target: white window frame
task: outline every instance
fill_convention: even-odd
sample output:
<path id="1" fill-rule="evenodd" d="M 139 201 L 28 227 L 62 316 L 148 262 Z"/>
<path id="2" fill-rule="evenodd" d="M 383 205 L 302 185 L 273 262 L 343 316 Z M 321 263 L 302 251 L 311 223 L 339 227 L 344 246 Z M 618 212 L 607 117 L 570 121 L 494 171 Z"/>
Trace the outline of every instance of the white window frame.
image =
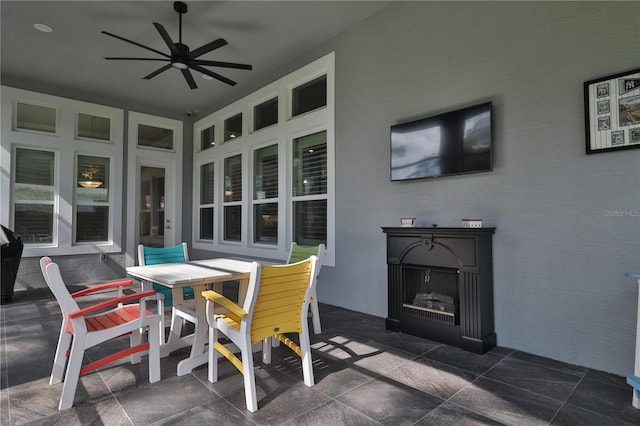
<path id="1" fill-rule="evenodd" d="M 3 170 L 10 170 L 11 174 L 1 174 L 0 179 L 0 189 L 6 202 L 0 203 L 0 221 L 10 229 L 14 228 L 14 201 L 13 197 L 15 174 L 13 167 L 15 147 L 55 151 L 55 182 L 53 240 L 53 244 L 24 244 L 23 257 L 39 257 L 45 255 L 68 255 L 98 253 L 116 253 L 122 251 L 122 196 L 123 180 L 122 173 L 115 173 L 115 164 L 124 164 L 123 143 L 124 112 L 120 109 L 3 86 L 1 87 L 2 153 L 0 163 Z M 76 161 L 77 153 L 110 158 L 110 169 L 109 240 L 104 242 L 74 244 Z M 56 134 L 15 128 L 15 114 L 17 102 L 56 108 L 57 112 Z M 77 113 L 97 115 L 111 119 L 112 131 L 111 142 L 76 139 Z"/>
<path id="2" fill-rule="evenodd" d="M 285 155 L 281 145 L 277 140 L 269 140 L 259 145 L 253 146 L 250 153 L 251 157 L 248 161 L 250 166 L 249 175 L 249 194 L 250 200 L 248 201 L 249 209 L 248 214 L 250 218 L 251 228 L 247 230 L 250 244 L 257 247 L 263 247 L 267 249 L 271 248 L 277 245 L 268 243 L 255 242 L 255 222 L 254 209 L 256 205 L 263 204 L 278 204 L 278 245 L 280 237 L 285 231 L 283 218 L 286 216 L 286 209 L 281 204 L 281 196 L 286 186 L 283 186 L 281 181 L 283 176 L 282 170 L 282 156 Z M 278 197 L 274 198 L 260 199 L 254 199 L 253 196 L 255 189 L 255 156 L 257 151 L 272 146 L 277 146 L 278 164 Z"/>
<path id="3" fill-rule="evenodd" d="M 199 163 L 194 167 L 198 169 L 197 176 L 202 177 L 201 173 L 202 167 L 209 164 L 213 164 L 214 184 L 214 198 L 212 203 L 201 203 L 201 179 L 197 184 L 199 190 L 196 198 L 194 198 L 197 210 L 196 215 L 197 219 L 197 223 L 194 222 L 195 227 L 197 233 L 194 236 L 194 241 L 210 242 L 212 239 L 207 239 L 201 238 L 200 213 L 202 209 L 211 208 L 215 218 L 218 207 L 216 203 L 216 196 L 218 191 L 216 187 L 217 183 L 217 177 L 216 173 L 219 166 L 219 162 L 213 161 L 208 161 Z M 214 223 L 211 224 L 213 231 L 213 240 L 215 239 L 218 231 Z"/>
<path id="4" fill-rule="evenodd" d="M 84 246 L 98 244 L 104 244 L 104 242 L 77 242 L 77 222 L 75 219 L 77 216 L 77 210 L 78 206 L 94 206 L 101 207 L 105 206 L 109 207 L 109 217 L 112 217 L 111 212 L 113 197 L 112 189 L 109 185 L 108 194 L 108 201 L 106 202 L 101 201 L 85 202 L 81 203 L 77 201 L 77 187 L 75 179 L 74 182 L 73 225 L 73 244 Z M 117 172 L 115 170 L 114 160 L 111 156 L 92 153 L 89 154 L 83 151 L 76 151 L 74 158 L 74 168 L 75 172 L 74 177 L 77 177 L 78 173 L 78 156 L 89 156 L 109 159 L 109 177 L 111 178 L 112 174 Z M 112 241 L 114 237 L 110 219 L 108 226 L 108 232 L 106 241 Z"/>
<path id="5" fill-rule="evenodd" d="M 279 260 L 286 259 L 293 236 L 292 220 L 293 210 L 291 175 L 292 171 L 292 147 L 293 139 L 321 131 L 327 131 L 327 251 L 325 255 L 325 265 L 335 266 L 335 74 L 334 70 L 335 56 L 332 52 L 241 99 L 195 122 L 194 126 L 193 163 L 193 193 L 194 203 L 192 235 L 194 249 Z M 279 194 L 277 199 L 278 207 L 278 241 L 276 245 L 253 242 L 254 232 L 253 206 L 254 150 L 274 144 L 278 145 Z M 243 161 L 242 242 L 225 242 L 223 231 L 224 159 L 240 153 Z M 214 240 L 199 240 L 200 230 L 199 216 L 200 208 L 200 165 L 216 162 L 215 205 L 219 206 L 214 212 Z M 291 117 L 292 89 L 322 75 L 327 75 L 327 106 L 297 116 Z M 239 113 L 243 113 L 243 136 L 229 141 L 217 143 L 213 149 L 200 150 L 200 131 L 214 125 L 217 141 L 223 141 L 224 131 L 224 120 Z M 253 107 L 274 97 L 278 97 L 278 123 L 258 130 L 253 130 Z"/>

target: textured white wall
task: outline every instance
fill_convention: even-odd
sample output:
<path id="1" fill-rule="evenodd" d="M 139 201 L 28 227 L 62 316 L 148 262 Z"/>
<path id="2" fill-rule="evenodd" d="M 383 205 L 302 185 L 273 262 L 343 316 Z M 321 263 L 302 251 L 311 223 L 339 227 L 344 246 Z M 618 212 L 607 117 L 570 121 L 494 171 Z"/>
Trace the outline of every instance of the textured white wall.
<path id="1" fill-rule="evenodd" d="M 640 218 L 632 215 L 607 216 L 609 210 L 638 212 L 640 197 L 640 150 L 585 156 L 583 82 L 639 67 L 640 2 L 411 2 L 394 4 L 342 34 L 320 50 L 336 50 L 336 97 L 337 241 L 336 268 L 324 268 L 318 290 L 321 301 L 384 317 L 387 313 L 385 239 L 379 227 L 399 225 L 399 217 L 417 217 L 418 225 L 459 226 L 462 217 L 479 217 L 497 229 L 494 239 L 494 285 L 496 330 L 499 345 L 624 375 L 633 370 L 637 283 L 623 276 L 625 272 L 640 269 Z M 408 182 L 389 182 L 389 125 L 489 100 L 494 102 L 495 159 L 493 173 Z"/>

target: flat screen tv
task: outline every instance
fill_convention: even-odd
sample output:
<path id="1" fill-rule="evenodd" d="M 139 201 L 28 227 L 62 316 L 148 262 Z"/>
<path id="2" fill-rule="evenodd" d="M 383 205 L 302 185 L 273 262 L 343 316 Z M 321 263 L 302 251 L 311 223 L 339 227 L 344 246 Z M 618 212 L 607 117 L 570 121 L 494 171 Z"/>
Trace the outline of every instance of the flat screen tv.
<path id="1" fill-rule="evenodd" d="M 391 181 L 397 181 L 492 171 L 492 104 L 489 102 L 412 121 L 391 126 Z"/>

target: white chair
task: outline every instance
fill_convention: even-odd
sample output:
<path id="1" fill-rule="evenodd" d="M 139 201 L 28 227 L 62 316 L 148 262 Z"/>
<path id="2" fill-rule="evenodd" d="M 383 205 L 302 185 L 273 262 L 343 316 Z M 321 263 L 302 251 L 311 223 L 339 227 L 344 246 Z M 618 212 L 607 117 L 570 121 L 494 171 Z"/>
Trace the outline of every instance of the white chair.
<path id="1" fill-rule="evenodd" d="M 194 291 L 192 287 L 188 287 L 169 289 L 154 282 L 153 287 L 156 291 L 164 293 L 165 299 L 165 305 L 172 307 L 171 323 L 168 338 L 164 342 L 164 326 L 162 329 L 162 339 L 165 344 L 163 348 L 163 356 L 178 348 L 191 345 L 193 336 L 181 339 L 182 330 L 185 324 L 185 320 L 195 324 L 197 323 L 197 316 L 195 306 Z M 168 263 L 188 262 L 189 258 L 188 255 L 187 244 L 184 242 L 178 245 L 170 247 L 150 247 L 138 244 L 138 260 L 140 266 Z"/>
<path id="2" fill-rule="evenodd" d="M 99 290 L 117 287 L 120 291 L 123 286 L 131 285 L 132 280 L 124 280 L 93 286 L 84 290 L 70 294 L 62 278 L 58 265 L 47 256 L 40 259 L 41 270 L 48 286 L 56 298 L 62 311 L 63 319 L 49 384 L 64 382 L 58 410 L 72 408 L 79 377 L 123 357 L 131 356 L 131 364 L 140 363 L 142 351 L 149 351 L 149 382 L 154 383 L 161 379 L 159 344 L 159 331 L 161 323 L 160 315 L 154 314 L 146 308 L 146 302 L 151 299 L 160 300 L 153 290 L 124 295 L 80 309 L 75 299 Z M 100 344 L 127 335 L 131 336 L 129 348 L 116 352 L 83 366 L 82 366 L 85 350 Z M 142 343 L 141 331 L 148 328 L 148 342 Z M 135 301 L 139 303 L 128 303 Z"/>
<path id="3" fill-rule="evenodd" d="M 309 338 L 307 315 L 309 307 L 309 300 L 314 289 L 317 257 L 312 256 L 306 260 L 296 263 L 284 265 L 264 265 L 260 267 L 255 261 L 252 266 L 247 291 L 242 307 L 213 290 L 202 291 L 202 295 L 207 301 L 206 310 L 209 327 L 208 380 L 213 383 L 218 381 L 218 356 L 223 355 L 243 374 L 247 409 L 252 412 L 258 411 L 253 361 L 253 346 L 262 343 L 264 363 L 271 363 L 271 340 L 274 336 L 301 357 L 304 381 L 305 385 L 310 387 L 314 385 L 311 350 Z M 218 340 L 220 332 L 240 349 L 240 358 Z M 285 336 L 285 333 L 299 333 L 299 346 Z M 224 308 L 228 311 L 220 314 L 220 307 Z"/>
<path id="4" fill-rule="evenodd" d="M 320 244 L 317 246 L 305 246 L 299 245 L 295 242 L 292 242 L 288 256 L 287 263 L 294 263 L 308 258 L 313 255 L 317 256 L 318 258 L 314 280 L 316 280 L 314 284 L 310 302 L 311 306 L 312 318 L 314 333 L 319 335 L 321 332 L 321 324 L 317 293 L 317 280 L 319 277 L 325 252 L 325 244 Z"/>

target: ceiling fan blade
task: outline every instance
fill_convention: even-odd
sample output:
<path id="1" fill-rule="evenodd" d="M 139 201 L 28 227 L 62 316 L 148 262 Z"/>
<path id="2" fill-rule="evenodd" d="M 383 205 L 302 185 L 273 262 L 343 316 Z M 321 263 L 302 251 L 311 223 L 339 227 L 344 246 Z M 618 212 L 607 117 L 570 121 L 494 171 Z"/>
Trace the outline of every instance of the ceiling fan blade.
<path id="1" fill-rule="evenodd" d="M 110 60 L 132 60 L 153 61 L 162 61 L 167 62 L 165 61 L 170 61 L 170 59 L 164 58 L 143 58 L 123 57 L 106 57 L 103 59 Z"/>
<path id="2" fill-rule="evenodd" d="M 216 73 L 209 70 L 201 66 L 194 62 L 189 62 L 188 65 L 191 68 L 204 74 L 223 82 L 232 86 L 234 86 L 237 84 L 236 82 Z"/>
<path id="3" fill-rule="evenodd" d="M 195 60 L 194 62 L 199 65 L 213 66 L 220 67 L 232 68 L 248 70 L 252 70 L 252 66 L 247 64 L 234 63 L 228 62 L 213 61 L 205 60 Z"/>
<path id="4" fill-rule="evenodd" d="M 145 79 L 150 79 L 167 70 L 171 68 L 172 68 L 172 64 L 168 64 L 164 66 L 151 73 L 144 77 L 142 78 Z"/>
<path id="5" fill-rule="evenodd" d="M 180 55 L 173 41 L 166 30 L 161 24 L 154 22 L 153 23 L 162 38 L 172 54 L 172 55 L 176 56 Z"/>
<path id="6" fill-rule="evenodd" d="M 188 69 L 183 69 L 181 70 L 184 77 L 192 90 L 197 88 L 197 86 L 194 79 L 192 75 Z"/>
<path id="7" fill-rule="evenodd" d="M 123 41 L 143 48 L 153 52 L 161 55 L 165 57 L 170 58 L 170 55 L 167 55 L 167 54 L 149 47 L 145 46 L 141 44 L 127 39 L 114 34 L 110 33 L 106 31 L 101 31 L 102 33 Z"/>
<path id="8" fill-rule="evenodd" d="M 227 41 L 222 38 L 218 38 L 220 39 L 215 40 L 204 45 L 194 50 L 189 53 L 189 58 L 194 59 L 204 54 L 216 49 L 224 46 L 228 44 Z"/>

